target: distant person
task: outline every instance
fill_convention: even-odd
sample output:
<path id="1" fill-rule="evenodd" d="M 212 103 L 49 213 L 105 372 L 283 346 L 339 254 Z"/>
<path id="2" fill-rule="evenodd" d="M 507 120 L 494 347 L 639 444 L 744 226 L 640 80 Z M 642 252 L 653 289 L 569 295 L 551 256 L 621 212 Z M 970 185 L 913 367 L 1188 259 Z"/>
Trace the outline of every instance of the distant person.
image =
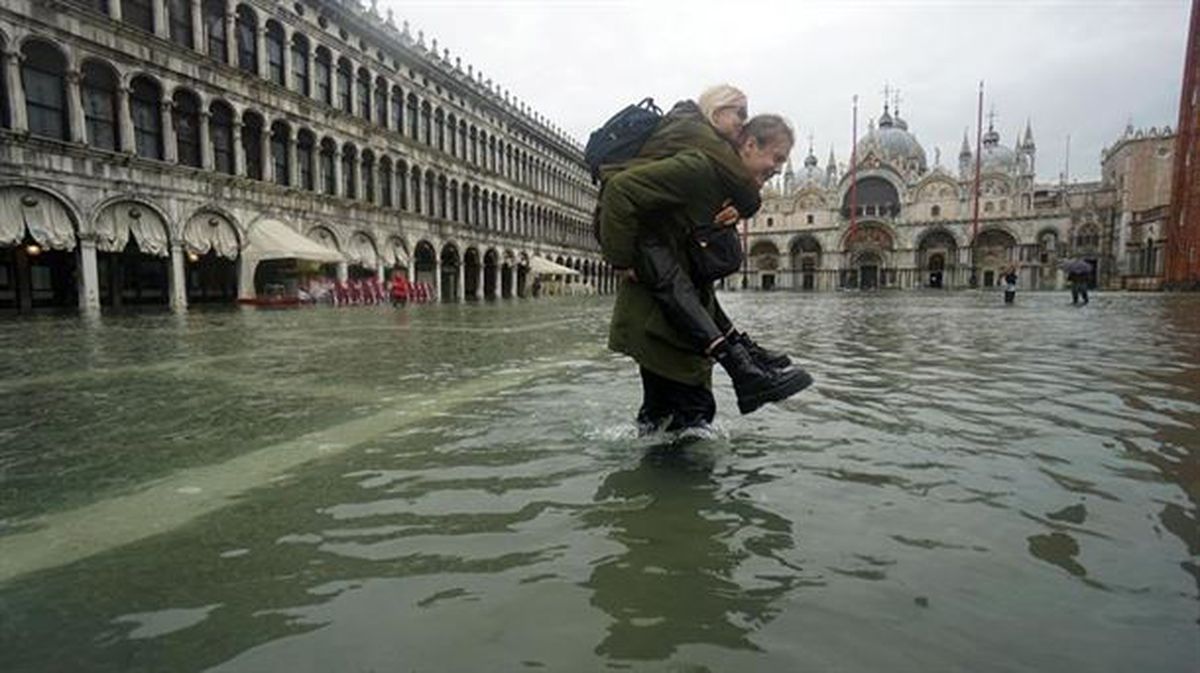
<path id="1" fill-rule="evenodd" d="M 1087 305 L 1089 302 L 1088 291 L 1088 287 L 1090 279 L 1090 270 L 1084 271 L 1082 267 L 1087 262 L 1073 262 L 1068 268 L 1068 278 L 1072 299 L 1072 305 Z"/>
<path id="2" fill-rule="evenodd" d="M 701 353 L 689 331 L 695 322 L 678 321 L 655 297 L 654 289 L 628 276 L 619 286 L 609 333 L 609 348 L 631 356 L 638 364 L 643 386 L 643 402 L 636 419 L 643 434 L 657 430 L 678 431 L 707 427 L 715 417 L 716 405 L 711 390 L 712 357 L 724 367 L 733 381 L 740 411 L 747 414 L 767 403 L 786 399 L 811 384 L 812 379 L 802 370 L 779 370 L 758 366 L 744 346 L 729 339 L 718 339 Z M 610 178 L 601 194 L 600 232 L 603 252 L 617 267 L 641 269 L 637 262 L 641 248 L 649 239 L 676 252 L 688 245 L 695 222 L 711 222 L 729 199 L 730 187 L 710 157 L 700 150 L 691 150 L 627 169 Z M 758 185 L 763 184 L 785 164 L 795 140 L 787 121 L 775 115 L 759 115 L 745 125 L 737 154 Z M 712 322 L 718 310 L 712 281 L 692 286 L 695 302 Z M 684 254 L 672 260 L 679 268 L 675 275 L 691 276 L 691 260 Z"/>
<path id="3" fill-rule="evenodd" d="M 532 297 L 536 298 L 539 297 L 542 291 L 542 284 L 540 278 L 535 276 L 532 282 L 531 287 L 531 291 Z"/>
<path id="4" fill-rule="evenodd" d="M 1004 304 L 1014 304 L 1016 292 L 1017 291 L 1018 275 L 1015 265 L 1010 265 L 1006 270 L 1003 276 L 1004 286 Z"/>
<path id="5" fill-rule="evenodd" d="M 411 287 L 404 272 L 398 271 L 393 273 L 392 282 L 390 291 L 391 301 L 393 306 L 405 306 L 409 300 L 411 292 Z"/>

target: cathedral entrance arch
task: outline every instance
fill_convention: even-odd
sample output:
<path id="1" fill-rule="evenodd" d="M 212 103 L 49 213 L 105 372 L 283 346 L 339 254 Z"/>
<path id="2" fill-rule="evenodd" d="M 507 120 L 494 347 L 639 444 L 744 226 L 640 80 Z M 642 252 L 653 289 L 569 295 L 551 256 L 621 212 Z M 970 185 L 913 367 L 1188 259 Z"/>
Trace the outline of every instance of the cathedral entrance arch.
<path id="1" fill-rule="evenodd" d="M 893 236 L 884 226 L 874 223 L 864 223 L 854 231 L 848 233 L 845 244 L 845 252 L 849 262 L 842 281 L 844 287 L 863 289 L 874 289 L 891 286 L 895 280 L 895 271 L 887 269 L 887 264 L 893 250 Z"/>
<path id="2" fill-rule="evenodd" d="M 483 267 L 480 263 L 479 254 L 477 248 L 471 247 L 466 250 L 463 257 L 464 274 L 463 276 L 465 297 L 469 299 L 475 299 L 480 296 L 481 284 L 485 286 L 487 281 L 485 276 L 481 283 L 480 272 Z"/>
<path id="3" fill-rule="evenodd" d="M 984 287 L 992 287 L 996 285 L 1004 270 L 1010 264 L 1016 261 L 1017 243 L 1013 235 L 1004 230 L 993 228 L 981 232 L 975 241 L 973 248 L 973 255 L 975 270 Z"/>
<path id="4" fill-rule="evenodd" d="M 957 243 L 950 233 L 940 228 L 927 233 L 922 237 L 918 246 L 917 257 L 917 266 L 925 271 L 925 285 L 930 288 L 943 288 L 947 286 L 953 270 L 953 262 L 957 254 Z"/>
<path id="5" fill-rule="evenodd" d="M 790 260 L 793 277 L 792 281 L 793 287 L 808 291 L 816 289 L 816 274 L 820 266 L 821 254 L 821 247 L 817 239 L 809 234 L 795 239 L 790 246 Z"/>

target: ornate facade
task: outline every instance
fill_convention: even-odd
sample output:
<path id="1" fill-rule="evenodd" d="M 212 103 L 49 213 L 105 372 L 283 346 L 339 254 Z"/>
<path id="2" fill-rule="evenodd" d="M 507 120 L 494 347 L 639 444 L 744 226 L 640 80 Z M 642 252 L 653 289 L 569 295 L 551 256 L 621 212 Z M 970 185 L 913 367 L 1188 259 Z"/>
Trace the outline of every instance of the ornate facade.
<path id="1" fill-rule="evenodd" d="M 1123 245 L 1145 246 L 1146 237 L 1123 232 L 1141 226 L 1144 212 L 1125 202 L 1115 183 L 1120 177 L 1095 182 L 1043 184 L 1036 181 L 1037 150 L 1031 124 L 1006 144 L 990 121 L 977 159 L 965 134 L 955 171 L 943 166 L 938 156 L 932 163 L 905 119 L 886 104 L 876 124 L 873 120 L 856 148 L 857 170 L 838 165 L 832 151 L 823 168 L 810 147 L 800 171 L 789 169 L 767 189 L 762 210 L 745 225 L 747 264 L 738 285 L 760 289 L 785 288 L 798 290 L 956 288 L 997 286 L 1002 270 L 1011 264 L 1019 268 L 1020 286 L 1027 289 L 1059 288 L 1064 284 L 1061 261 L 1080 257 L 1092 264 L 1095 285 L 1121 288 L 1124 275 L 1144 273 L 1147 259 L 1161 277 L 1161 260 Z M 1121 139 L 1112 151 L 1112 157 L 1126 157 L 1146 134 L 1140 132 Z M 980 191 L 976 226 L 974 190 L 976 161 L 980 168 Z M 852 174 L 855 190 L 856 222 L 850 226 Z M 1121 171 L 1141 174 L 1143 164 L 1125 162 Z M 1151 251 L 1161 248 L 1161 236 L 1152 232 Z M 1168 130 L 1153 133 L 1155 139 L 1171 136 Z M 1136 267 L 1125 268 L 1117 263 L 1132 260 Z"/>
<path id="2" fill-rule="evenodd" d="M 171 305 L 250 298 L 316 267 L 263 249 L 290 239 L 297 249 L 314 242 L 336 253 L 324 272 L 340 277 L 382 275 L 394 268 L 436 287 L 442 300 L 525 294 L 530 259 L 536 255 L 571 266 L 593 287 L 609 290 L 613 279 L 589 234 L 595 198 L 578 144 L 475 69 L 376 11 L 351 1 L 194 0 L 11 0 L 0 7 L 3 107 L 0 134 L 0 307 L 80 306 L 91 309 L 134 302 Z"/>

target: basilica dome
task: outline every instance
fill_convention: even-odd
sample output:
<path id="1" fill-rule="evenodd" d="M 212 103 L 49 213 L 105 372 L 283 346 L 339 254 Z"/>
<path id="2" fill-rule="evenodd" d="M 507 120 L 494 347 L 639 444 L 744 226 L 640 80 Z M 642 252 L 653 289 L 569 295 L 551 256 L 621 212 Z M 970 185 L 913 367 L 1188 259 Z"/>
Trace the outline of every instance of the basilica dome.
<path id="1" fill-rule="evenodd" d="M 981 161 L 981 172 L 1014 173 L 1017 166 L 1017 157 L 1014 150 L 999 144 L 999 135 L 990 124 L 989 129 L 984 135 L 980 163 Z"/>
<path id="2" fill-rule="evenodd" d="M 905 168 L 914 167 L 921 174 L 927 170 L 927 160 L 925 151 L 913 134 L 907 130 L 907 123 L 897 117 L 893 119 L 886 106 L 876 128 L 872 128 L 864 138 L 860 140 L 857 149 L 860 158 L 873 151 L 882 159 L 899 167 Z"/>
<path id="3" fill-rule="evenodd" d="M 818 187 L 823 187 L 825 182 L 825 174 L 818 166 L 818 160 L 813 153 L 811 146 L 808 155 L 805 159 L 803 168 L 797 177 L 796 183 L 800 188 L 813 186 Z"/>

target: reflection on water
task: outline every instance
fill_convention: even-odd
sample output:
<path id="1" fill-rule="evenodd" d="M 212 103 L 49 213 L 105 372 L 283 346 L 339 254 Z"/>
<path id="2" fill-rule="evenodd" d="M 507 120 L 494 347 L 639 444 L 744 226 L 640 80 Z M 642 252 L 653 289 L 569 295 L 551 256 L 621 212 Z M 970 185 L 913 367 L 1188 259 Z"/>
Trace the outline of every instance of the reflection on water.
<path id="1" fill-rule="evenodd" d="M 1192 671 L 1200 657 L 1196 619 L 1200 579 L 1200 297 L 1105 295 L 1076 310 L 1057 295 L 1029 293 L 1008 309 L 989 294 L 947 295 L 727 295 L 728 311 L 764 343 L 793 352 L 814 374 L 816 385 L 791 401 L 739 418 L 726 378 L 715 378 L 721 433 L 685 448 L 652 446 L 631 430 L 640 390 L 632 363 L 602 351 L 610 300 L 598 298 L 361 310 L 226 311 L 110 316 L 91 322 L 68 316 L 0 321 L 0 600 L 0 671 L 652 670 L 982 670 Z"/>

